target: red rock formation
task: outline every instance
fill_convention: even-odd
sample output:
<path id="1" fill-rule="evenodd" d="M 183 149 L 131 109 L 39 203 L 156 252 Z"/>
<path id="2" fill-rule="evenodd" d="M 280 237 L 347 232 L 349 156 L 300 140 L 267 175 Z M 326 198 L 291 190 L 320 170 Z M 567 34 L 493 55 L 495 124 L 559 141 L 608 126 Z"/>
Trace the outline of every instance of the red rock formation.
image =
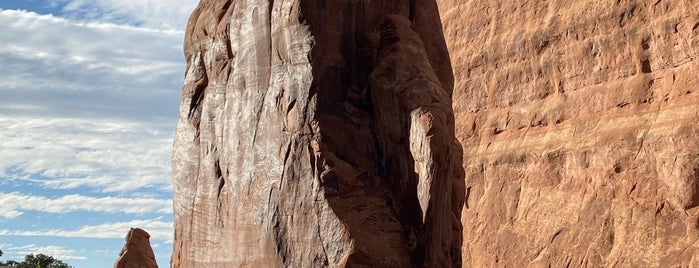
<path id="1" fill-rule="evenodd" d="M 699 109 L 697 49 L 699 45 L 699 4 L 692 1 L 522 1 L 408 0 L 404 1 L 308 0 L 274 1 L 254 0 L 202 0 L 190 19 L 184 48 L 188 66 L 173 154 L 175 221 L 173 267 L 308 267 L 341 266 L 395 267 L 424 266 L 500 267 L 699 266 Z"/>
<path id="2" fill-rule="evenodd" d="M 696 59 L 699 49 L 699 1 L 492 1 L 439 0 L 439 6 L 455 74 L 454 107 L 458 137 L 463 145 L 466 174 L 467 200 L 462 215 L 464 230 L 463 266 L 484 267 L 699 267 L 699 114 L 699 63 Z"/>
<path id="3" fill-rule="evenodd" d="M 151 247 L 149 239 L 150 235 L 145 231 L 139 228 L 131 228 L 126 237 L 125 236 L 126 243 L 123 248 L 118 259 L 115 261 L 114 268 L 156 268 L 158 267 L 156 262 L 154 253 Z"/>
<path id="4" fill-rule="evenodd" d="M 382 144 L 383 164 L 388 178 L 404 178 L 393 180 L 393 186 L 398 216 L 405 210 L 420 208 L 415 218 L 407 219 L 416 230 L 423 229 L 417 235 L 417 249 L 425 252 L 410 251 L 411 256 L 424 256 L 426 266 L 445 267 L 460 263 L 461 225 L 458 218 L 463 202 L 463 172 L 460 168 L 461 163 L 459 145 L 454 136 L 454 122 L 449 91 L 443 89 L 442 84 L 431 66 L 420 36 L 412 30 L 410 21 L 400 16 L 388 15 L 384 22 L 377 64 L 370 77 L 371 96 L 378 128 L 378 141 Z M 417 198 L 419 205 L 412 204 L 410 197 Z M 445 259 L 446 255 L 454 260 Z"/>
<path id="5" fill-rule="evenodd" d="M 215 1 L 203 0 L 194 12 L 188 25 L 185 49 L 188 66 L 173 154 L 173 169 L 175 200 L 175 235 L 172 267 L 201 267 L 278 266 L 309 267 L 336 266 L 404 267 L 413 265 L 458 266 L 461 261 L 461 224 L 458 219 L 463 200 L 463 175 L 451 108 L 452 75 L 435 2 L 426 0 L 421 9 L 412 8 L 411 2 L 379 1 Z"/>

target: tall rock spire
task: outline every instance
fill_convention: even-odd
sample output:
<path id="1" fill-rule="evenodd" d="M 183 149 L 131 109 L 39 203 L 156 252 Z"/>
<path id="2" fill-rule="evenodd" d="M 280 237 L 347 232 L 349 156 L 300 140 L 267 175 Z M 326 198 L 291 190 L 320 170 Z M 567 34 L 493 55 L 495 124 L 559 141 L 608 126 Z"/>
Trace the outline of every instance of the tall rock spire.
<path id="1" fill-rule="evenodd" d="M 188 25 L 185 52 L 188 64 L 173 155 L 173 177 L 175 197 L 175 235 L 172 267 L 213 267 L 266 266 L 311 267 L 354 265 L 401 267 L 431 265 L 458 266 L 461 261 L 461 225 L 459 221 L 463 197 L 460 145 L 455 138 L 450 96 L 453 80 L 435 1 L 425 1 L 424 11 L 414 12 L 413 1 L 215 1 L 203 0 L 194 12 Z"/>

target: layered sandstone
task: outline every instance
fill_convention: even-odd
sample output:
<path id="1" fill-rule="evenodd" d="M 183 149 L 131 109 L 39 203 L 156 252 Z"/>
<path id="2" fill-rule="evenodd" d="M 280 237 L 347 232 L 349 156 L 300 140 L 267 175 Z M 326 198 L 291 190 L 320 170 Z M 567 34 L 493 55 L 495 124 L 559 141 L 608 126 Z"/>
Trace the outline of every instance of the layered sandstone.
<path id="1" fill-rule="evenodd" d="M 173 155 L 173 188 L 175 195 L 175 231 L 172 267 L 293 267 L 364 266 L 368 267 L 459 266 L 461 261 L 461 224 L 459 220 L 464 194 L 460 146 L 455 138 L 454 118 L 451 106 L 452 73 L 435 1 L 318 1 L 202 0 L 192 16 L 186 32 L 185 53 L 188 64 Z"/>
<path id="2" fill-rule="evenodd" d="M 439 7 L 455 75 L 454 106 L 458 138 L 463 145 L 466 190 L 466 201 L 461 218 L 464 228 L 463 264 L 469 267 L 699 267 L 699 60 L 699 1 L 488 1 L 439 0 Z"/>
<path id="3" fill-rule="evenodd" d="M 172 267 L 313 267 L 336 266 L 400 267 L 417 266 L 444 267 L 618 267 L 699 266 L 699 168 L 699 62 L 699 4 L 695 1 L 467 1 L 463 0 L 375 1 L 338 0 L 326 1 L 202 0 L 190 19 L 184 48 L 188 65 L 173 156 L 173 188 L 175 192 L 175 236 Z"/>

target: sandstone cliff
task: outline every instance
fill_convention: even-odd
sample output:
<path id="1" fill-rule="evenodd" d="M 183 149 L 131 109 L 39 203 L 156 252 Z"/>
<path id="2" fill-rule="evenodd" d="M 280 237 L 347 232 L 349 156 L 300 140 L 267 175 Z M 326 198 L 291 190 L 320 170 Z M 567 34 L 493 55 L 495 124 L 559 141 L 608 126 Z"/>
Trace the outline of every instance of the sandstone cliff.
<path id="1" fill-rule="evenodd" d="M 174 267 L 308 267 L 341 266 L 393 267 L 428 266 L 500 267 L 699 266 L 699 106 L 698 87 L 699 4 L 694 1 L 473 1 L 451 0 L 390 1 L 326 0 L 202 0 L 190 19 L 185 44 L 187 70 L 173 155 L 173 182 L 175 209 Z"/>
<path id="2" fill-rule="evenodd" d="M 699 51 L 699 1 L 481 1 L 439 0 L 439 6 L 455 75 L 454 106 L 458 138 L 463 145 L 467 196 L 462 215 L 464 230 L 463 264 L 468 267 L 490 266 L 575 267 L 699 267 L 699 62 L 696 58 Z"/>
<path id="3" fill-rule="evenodd" d="M 456 139 L 450 96 L 453 84 L 452 72 L 435 2 L 389 1 L 287 1 L 203 0 L 193 14 L 186 32 L 185 53 L 188 65 L 173 155 L 175 231 L 172 267 L 260 267 L 279 266 L 304 267 L 341 266 L 395 267 L 418 266 L 459 266 L 461 261 L 461 224 L 459 220 L 464 194 L 460 146 Z"/>

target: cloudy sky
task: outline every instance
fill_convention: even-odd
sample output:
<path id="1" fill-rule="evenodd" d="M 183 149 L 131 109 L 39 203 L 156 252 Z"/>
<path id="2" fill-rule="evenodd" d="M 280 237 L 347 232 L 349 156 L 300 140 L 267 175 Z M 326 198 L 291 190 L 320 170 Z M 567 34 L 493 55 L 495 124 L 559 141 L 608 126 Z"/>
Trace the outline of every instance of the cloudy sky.
<path id="1" fill-rule="evenodd" d="M 20 260 L 28 253 L 41 253 L 53 255 L 78 268 L 111 267 L 124 243 L 124 237 L 130 227 L 139 227 L 149 231 L 160 267 L 168 267 L 172 244 L 172 213 L 170 177 L 170 153 L 185 66 L 182 51 L 183 30 L 189 15 L 199 1 L 195 0 L 0 0 L 0 248 L 4 253 L 0 260 Z"/>

